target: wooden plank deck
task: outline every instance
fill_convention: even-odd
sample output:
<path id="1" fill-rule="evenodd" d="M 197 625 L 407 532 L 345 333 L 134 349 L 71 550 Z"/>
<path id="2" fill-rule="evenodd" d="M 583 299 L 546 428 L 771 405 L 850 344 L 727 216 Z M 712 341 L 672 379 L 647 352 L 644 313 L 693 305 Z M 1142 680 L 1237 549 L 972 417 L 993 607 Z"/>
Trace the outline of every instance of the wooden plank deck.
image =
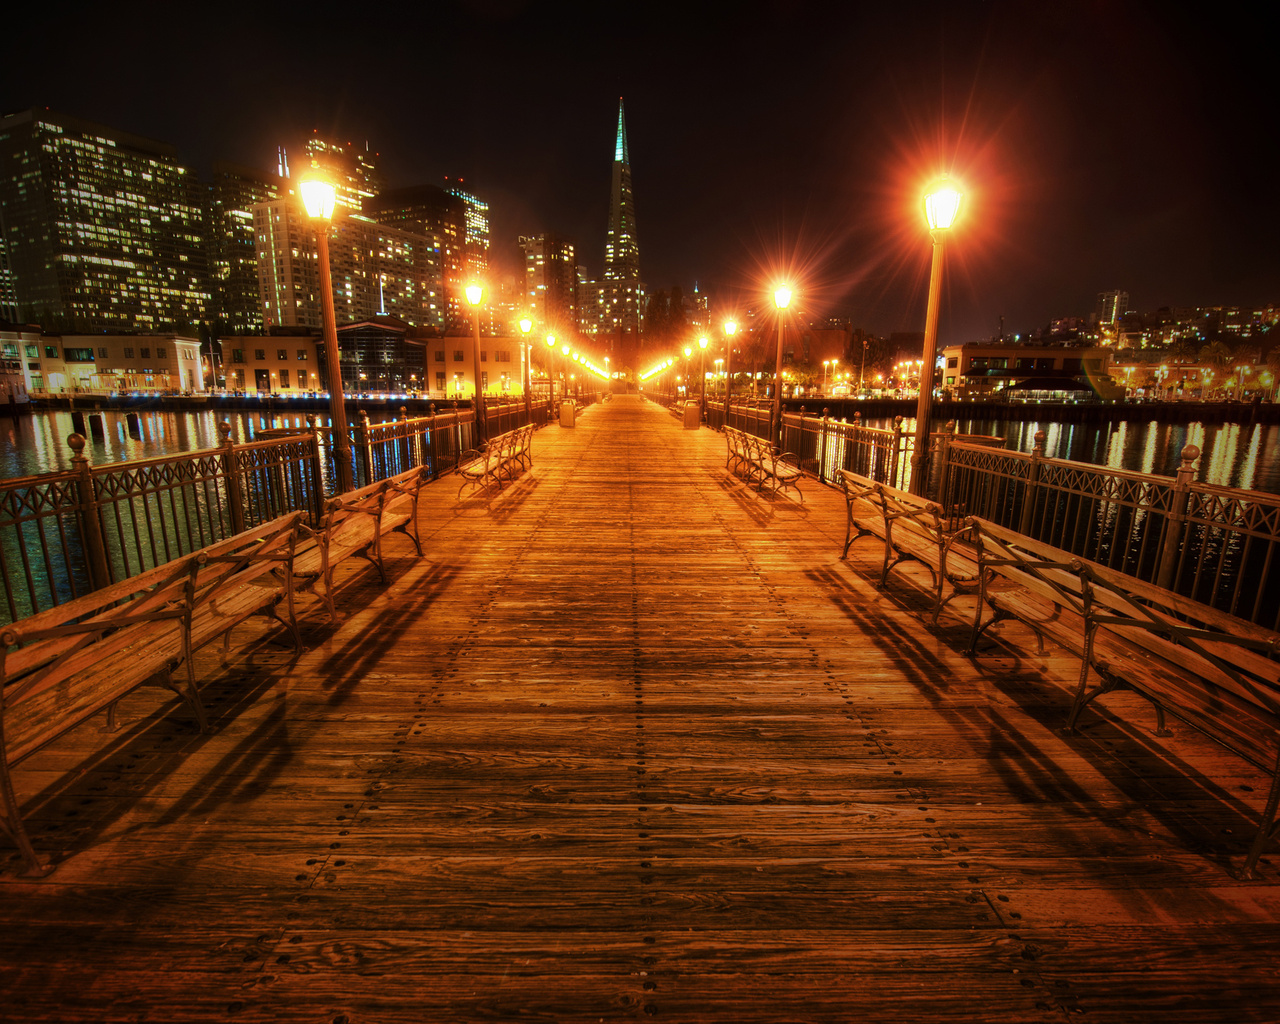
<path id="1" fill-rule="evenodd" d="M 18 773 L 38 848 L 60 861 L 49 879 L 21 880 L 16 856 L 0 872 L 0 1019 L 7 1021 L 622 1021 L 1278 1021 L 1277 856 L 1263 859 L 1263 883 L 1234 880 L 1249 835 L 1242 811 L 1260 805 L 1266 779 L 1187 731 L 1157 741 L 1142 709 L 1129 725 L 1091 714 L 1081 737 L 1060 736 L 1075 666 L 1062 655 L 1024 655 L 1011 643 L 969 662 L 964 601 L 933 630 L 923 623 L 924 594 L 898 581 L 874 588 L 878 551 L 866 540 L 842 563 L 843 498 L 811 481 L 804 499 L 762 497 L 724 474 L 722 436 L 682 430 L 669 414 L 634 397 L 587 409 L 574 431 L 551 427 L 534 436 L 535 469 L 511 487 L 458 501 L 449 479 L 423 493 L 423 560 L 399 538 L 388 544 L 391 585 L 347 567 L 335 627 L 311 615 L 302 659 L 264 637 L 228 669 L 201 658 L 215 732 L 203 738 L 156 693 L 132 697 L 113 736 L 88 727 L 28 761 Z"/>

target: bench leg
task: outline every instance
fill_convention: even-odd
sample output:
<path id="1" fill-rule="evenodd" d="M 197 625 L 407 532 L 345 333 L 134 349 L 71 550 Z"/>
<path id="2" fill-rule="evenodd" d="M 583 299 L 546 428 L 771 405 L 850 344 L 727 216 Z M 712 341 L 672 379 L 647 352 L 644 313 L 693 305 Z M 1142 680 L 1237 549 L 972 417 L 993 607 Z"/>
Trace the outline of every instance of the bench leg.
<path id="1" fill-rule="evenodd" d="M 1265 807 L 1262 814 L 1258 830 L 1239 876 L 1245 880 L 1256 880 L 1258 876 L 1256 868 L 1266 844 L 1275 834 L 1277 830 L 1275 818 L 1280 801 L 1280 752 L 1272 769 L 1273 779 Z"/>
<path id="2" fill-rule="evenodd" d="M 37 856 L 24 827 L 19 806 L 12 785 L 7 763 L 0 752 L 0 796 L 3 802 L 3 812 L 0 816 L 0 826 L 14 842 L 26 863 L 22 875 L 31 878 L 47 876 L 53 869 L 51 865 L 42 863 Z"/>

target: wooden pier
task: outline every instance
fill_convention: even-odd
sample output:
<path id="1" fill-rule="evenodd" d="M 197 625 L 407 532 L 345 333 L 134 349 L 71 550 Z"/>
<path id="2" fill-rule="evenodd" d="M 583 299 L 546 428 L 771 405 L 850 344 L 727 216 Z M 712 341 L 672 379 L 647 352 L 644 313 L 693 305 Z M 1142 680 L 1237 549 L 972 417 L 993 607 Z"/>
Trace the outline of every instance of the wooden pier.
<path id="1" fill-rule="evenodd" d="M 308 598 L 303 657 L 265 635 L 225 670 L 210 651 L 200 661 L 215 731 L 206 737 L 158 690 L 131 697 L 116 733 L 84 728 L 31 759 L 16 773 L 37 848 L 58 861 L 53 875 L 34 881 L 0 848 L 0 1021 L 555 1022 L 644 1020 L 754 1022 L 1280 1021 L 1280 853 L 1263 858 L 1261 883 L 1235 880 L 1266 778 L 1183 728 L 1167 739 L 1107 715 L 1133 698 L 1110 697 L 1073 738 L 1060 735 L 1078 664 L 1060 652 L 1041 657 L 1015 626 L 976 662 L 963 656 L 973 599 L 953 602 L 937 629 L 926 626 L 924 592 L 897 581 L 875 587 L 880 552 L 862 540 L 843 562 L 844 499 L 811 480 L 803 498 L 762 496 L 725 473 L 722 435 L 684 430 L 669 413 L 636 397 L 621 397 L 534 436 L 534 469 L 510 486 L 461 499 L 448 478 L 423 494 L 424 559 L 399 537 L 388 546 L 390 585 L 348 563 L 333 626 Z"/>

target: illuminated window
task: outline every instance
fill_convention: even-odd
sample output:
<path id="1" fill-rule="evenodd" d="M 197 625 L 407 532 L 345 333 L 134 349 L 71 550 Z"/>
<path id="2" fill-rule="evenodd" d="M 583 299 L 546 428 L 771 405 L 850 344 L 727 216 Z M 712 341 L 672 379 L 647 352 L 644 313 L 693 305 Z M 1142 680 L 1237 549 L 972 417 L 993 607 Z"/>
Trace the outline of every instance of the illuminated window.
<path id="1" fill-rule="evenodd" d="M 297 349 L 297 361 L 308 361 L 309 357 L 306 349 Z M 305 371 L 300 371 L 300 373 L 305 375 Z"/>

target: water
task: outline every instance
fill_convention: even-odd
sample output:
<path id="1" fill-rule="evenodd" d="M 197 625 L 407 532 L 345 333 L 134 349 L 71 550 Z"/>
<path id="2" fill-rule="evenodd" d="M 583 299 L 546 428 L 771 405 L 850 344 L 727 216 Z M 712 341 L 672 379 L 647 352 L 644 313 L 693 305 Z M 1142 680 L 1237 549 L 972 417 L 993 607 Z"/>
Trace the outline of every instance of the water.
<path id="1" fill-rule="evenodd" d="M 231 438 L 238 443 L 254 440 L 259 430 L 275 427 L 306 427 L 306 416 L 297 414 L 270 415 L 253 412 L 200 411 L 184 412 L 150 410 L 138 413 L 139 435 L 130 436 L 125 411 L 102 411 L 105 421 L 105 437 L 86 436 L 85 454 L 95 465 L 148 458 L 217 447 L 221 440 L 217 424 L 224 419 L 232 424 Z M 18 421 L 0 420 L 0 476 L 5 479 L 71 468 L 72 451 L 66 438 L 75 431 L 70 410 L 46 410 L 22 417 Z M 328 426 L 330 417 L 316 414 L 317 425 Z"/>
<path id="2" fill-rule="evenodd" d="M 1201 449 L 1196 479 L 1201 482 L 1243 489 L 1280 493 L 1280 425 L 1225 424 L 1221 425 L 1118 422 L 1105 426 L 1031 419 L 1019 422 L 974 419 L 957 421 L 956 432 L 1007 438 L 1009 448 L 1028 453 L 1033 450 L 1036 431 L 1045 430 L 1047 456 L 1103 465 L 1118 469 L 1173 476 L 1179 466 L 1181 450 L 1189 443 Z M 868 427 L 892 428 L 892 421 L 888 418 L 865 423 Z M 908 435 L 914 431 L 915 417 L 904 418 L 903 426 Z"/>
<path id="3" fill-rule="evenodd" d="M 1109 427 L 1042 420 L 1015 422 L 964 420 L 957 423 L 957 432 L 1006 437 L 1015 450 L 1031 452 L 1038 429 L 1047 433 L 1046 455 L 1167 476 L 1176 471 L 1181 450 L 1188 443 L 1197 445 L 1203 453 L 1198 465 L 1198 480 L 1219 485 L 1280 493 L 1280 427 L 1273 425 L 1220 425 L 1117 422 Z M 274 427 L 305 427 L 305 415 L 201 411 L 153 411 L 139 413 L 140 436 L 130 436 L 124 411 L 105 411 L 106 437 L 88 439 L 85 452 L 94 464 L 140 459 L 216 446 L 221 438 L 216 425 L 221 418 L 230 421 L 234 441 L 252 441 L 259 430 Z M 0 476 L 8 478 L 70 468 L 72 452 L 65 440 L 74 430 L 70 410 L 45 410 L 14 422 L 0 419 Z M 891 420 L 868 421 L 867 426 L 891 427 Z M 910 417 L 903 424 L 909 434 L 915 427 Z M 327 426 L 329 417 L 320 414 L 316 422 Z"/>

